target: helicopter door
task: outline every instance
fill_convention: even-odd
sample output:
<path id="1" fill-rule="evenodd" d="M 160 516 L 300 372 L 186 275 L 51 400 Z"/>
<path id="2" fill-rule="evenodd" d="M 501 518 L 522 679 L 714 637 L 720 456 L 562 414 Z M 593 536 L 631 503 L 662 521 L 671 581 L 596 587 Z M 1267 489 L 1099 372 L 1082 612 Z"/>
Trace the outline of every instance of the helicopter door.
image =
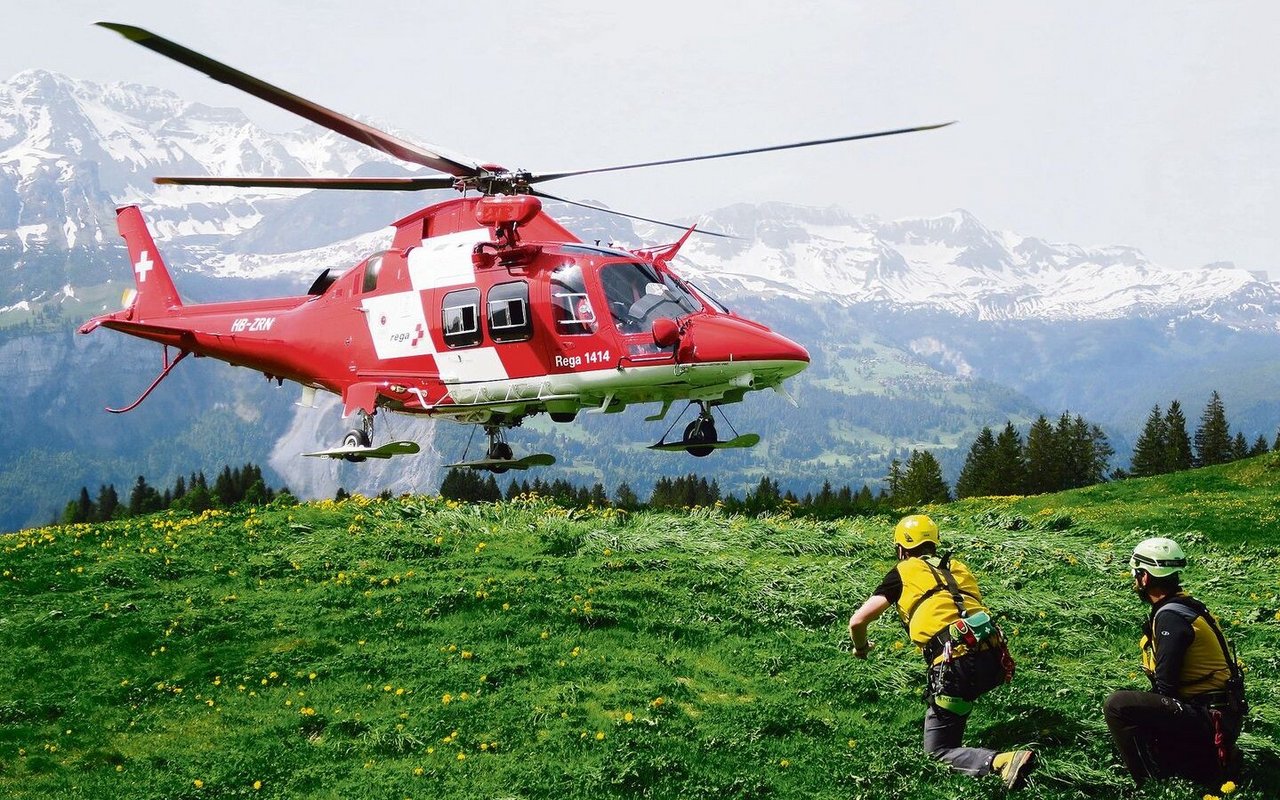
<path id="1" fill-rule="evenodd" d="M 621 353 L 616 338 L 605 334 L 613 329 L 601 324 L 596 302 L 589 288 L 580 263 L 572 262 L 562 265 L 551 273 L 549 283 L 549 300 L 552 322 L 552 335 L 549 339 L 548 358 L 549 371 L 553 373 L 568 373 L 588 371 L 616 366 Z"/>

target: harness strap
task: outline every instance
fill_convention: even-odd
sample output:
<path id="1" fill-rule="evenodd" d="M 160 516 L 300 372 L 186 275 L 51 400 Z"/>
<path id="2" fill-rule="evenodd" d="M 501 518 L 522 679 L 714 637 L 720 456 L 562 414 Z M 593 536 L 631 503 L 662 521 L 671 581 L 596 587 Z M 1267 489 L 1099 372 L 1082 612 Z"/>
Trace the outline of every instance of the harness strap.
<path id="1" fill-rule="evenodd" d="M 1150 623 L 1154 634 L 1154 618 L 1162 611 L 1172 605 L 1179 605 L 1191 611 L 1197 616 L 1202 616 L 1217 639 L 1229 672 L 1230 680 L 1243 694 L 1243 677 L 1234 653 L 1228 644 L 1216 619 L 1203 603 L 1193 598 L 1176 597 L 1171 599 L 1157 611 L 1152 614 Z M 1179 682 L 1181 688 L 1192 686 L 1210 679 L 1218 670 L 1214 670 L 1204 675 L 1191 680 Z M 1239 701 L 1244 702 L 1243 695 Z"/>
<path id="2" fill-rule="evenodd" d="M 921 595 L 910 607 L 907 611 L 904 623 L 908 629 L 915 614 L 924 601 L 942 591 L 948 591 L 956 605 L 961 618 L 965 618 L 968 614 L 963 602 L 964 595 L 978 601 L 976 596 L 960 588 L 949 570 L 950 553 L 941 556 L 937 567 L 922 557 L 921 561 L 926 565 L 938 584 Z"/>

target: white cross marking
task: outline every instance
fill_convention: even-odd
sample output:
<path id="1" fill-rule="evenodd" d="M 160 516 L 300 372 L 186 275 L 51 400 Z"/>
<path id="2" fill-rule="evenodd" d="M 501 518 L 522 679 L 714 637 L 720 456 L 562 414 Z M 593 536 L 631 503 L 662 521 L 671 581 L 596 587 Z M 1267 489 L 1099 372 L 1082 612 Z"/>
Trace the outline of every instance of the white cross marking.
<path id="1" fill-rule="evenodd" d="M 135 265 L 135 271 L 139 282 L 145 282 L 147 274 L 153 267 L 154 262 L 149 259 L 149 251 L 143 250 L 138 261 Z"/>

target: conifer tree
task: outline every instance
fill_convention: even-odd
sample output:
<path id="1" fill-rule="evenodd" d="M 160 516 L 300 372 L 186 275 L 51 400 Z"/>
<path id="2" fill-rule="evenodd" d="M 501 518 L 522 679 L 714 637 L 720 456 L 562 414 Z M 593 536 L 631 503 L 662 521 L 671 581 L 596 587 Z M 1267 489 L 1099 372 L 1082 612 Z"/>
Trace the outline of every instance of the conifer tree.
<path id="1" fill-rule="evenodd" d="M 895 502 L 904 505 L 919 505 L 937 502 L 946 502 L 950 500 L 949 488 L 942 476 L 940 464 L 929 450 L 913 450 L 907 462 L 906 469 L 901 482 L 899 494 L 895 496 Z"/>
<path id="2" fill-rule="evenodd" d="M 1242 431 L 1238 431 L 1235 436 L 1232 442 L 1231 455 L 1231 461 L 1240 460 L 1247 457 L 1249 452 L 1249 445 Z"/>
<path id="3" fill-rule="evenodd" d="M 1102 428 L 1093 424 L 1090 428 L 1090 436 L 1092 444 L 1092 458 L 1088 485 L 1104 482 L 1107 478 L 1110 470 L 1110 459 L 1115 455 L 1115 451 Z"/>
<path id="4" fill-rule="evenodd" d="M 96 517 L 96 510 L 86 486 L 82 486 L 77 499 L 68 502 L 61 519 L 62 524 L 74 524 L 94 521 Z"/>
<path id="5" fill-rule="evenodd" d="M 1134 453 L 1131 460 L 1130 474 L 1136 477 L 1145 477 L 1163 474 L 1168 471 L 1167 463 L 1170 452 L 1167 425 L 1167 417 L 1161 414 L 1160 406 L 1155 404 L 1148 417 L 1143 430 L 1135 444 Z"/>
<path id="6" fill-rule="evenodd" d="M 1170 404 L 1165 417 L 1166 455 L 1164 466 L 1166 472 L 1184 471 L 1192 468 L 1194 461 L 1191 440 L 1187 430 L 1187 422 L 1178 400 L 1174 399 Z"/>
<path id="7" fill-rule="evenodd" d="M 1045 416 L 1041 414 L 1030 426 L 1026 442 L 1026 479 L 1024 491 L 1029 494 L 1038 494 L 1056 491 L 1060 486 L 1059 472 L 1062 464 L 1063 456 L 1060 439 Z"/>
<path id="8" fill-rule="evenodd" d="M 639 506 L 639 499 L 628 483 L 624 481 L 617 488 L 614 495 L 615 505 L 620 508 L 628 510 L 634 509 Z"/>
<path id="9" fill-rule="evenodd" d="M 990 427 L 985 425 L 971 446 L 957 481 L 955 489 L 957 498 L 984 496 L 996 493 L 993 478 L 995 447 L 995 437 Z"/>
<path id="10" fill-rule="evenodd" d="M 1104 441 L 1106 437 L 1096 425 L 1091 427 L 1079 413 L 1073 418 L 1065 412 L 1060 418 L 1055 434 L 1057 448 L 1062 454 L 1062 462 L 1059 472 L 1059 479 L 1056 490 L 1084 487 L 1101 481 L 1103 476 L 1098 474 L 1098 459 L 1099 433 Z"/>
<path id="11" fill-rule="evenodd" d="M 1248 453 L 1248 457 L 1253 457 L 1267 453 L 1269 449 L 1268 443 L 1263 435 L 1259 434 Z"/>
<path id="12" fill-rule="evenodd" d="M 129 506 L 129 515 L 135 517 L 140 515 L 154 512 L 161 509 L 162 499 L 160 494 L 146 482 L 145 477 L 140 474 L 130 495 Z"/>
<path id="13" fill-rule="evenodd" d="M 1001 495 L 1022 494 L 1025 490 L 1026 476 L 1027 472 L 1024 449 L 1021 436 L 1010 420 L 997 436 L 993 460 L 992 481 L 995 492 Z"/>
<path id="14" fill-rule="evenodd" d="M 1201 416 L 1200 425 L 1195 432 L 1194 439 L 1197 466 L 1210 466 L 1229 462 L 1232 457 L 1232 443 L 1223 403 L 1217 390 L 1212 392 L 1210 400 Z"/>
<path id="15" fill-rule="evenodd" d="M 1272 446 L 1272 451 L 1280 451 L 1280 429 L 1277 432 L 1276 438 Z"/>
<path id="16" fill-rule="evenodd" d="M 891 462 L 888 474 L 886 478 L 887 491 L 890 498 L 895 502 L 897 502 L 902 489 L 903 471 L 903 467 L 900 459 L 894 458 Z"/>
<path id="17" fill-rule="evenodd" d="M 113 484 L 105 484 L 100 487 L 96 504 L 95 521 L 109 521 L 114 519 L 120 504 L 117 492 Z"/>

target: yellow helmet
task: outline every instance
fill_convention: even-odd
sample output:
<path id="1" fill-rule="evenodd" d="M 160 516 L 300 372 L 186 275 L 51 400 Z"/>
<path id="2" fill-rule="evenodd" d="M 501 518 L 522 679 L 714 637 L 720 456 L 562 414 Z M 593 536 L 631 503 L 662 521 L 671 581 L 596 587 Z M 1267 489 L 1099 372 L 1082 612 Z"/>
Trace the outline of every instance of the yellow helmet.
<path id="1" fill-rule="evenodd" d="M 927 542 L 931 542 L 936 546 L 940 546 L 940 539 L 938 526 L 928 515 L 910 515 L 899 521 L 894 530 L 894 542 L 907 550 L 912 550 Z"/>

